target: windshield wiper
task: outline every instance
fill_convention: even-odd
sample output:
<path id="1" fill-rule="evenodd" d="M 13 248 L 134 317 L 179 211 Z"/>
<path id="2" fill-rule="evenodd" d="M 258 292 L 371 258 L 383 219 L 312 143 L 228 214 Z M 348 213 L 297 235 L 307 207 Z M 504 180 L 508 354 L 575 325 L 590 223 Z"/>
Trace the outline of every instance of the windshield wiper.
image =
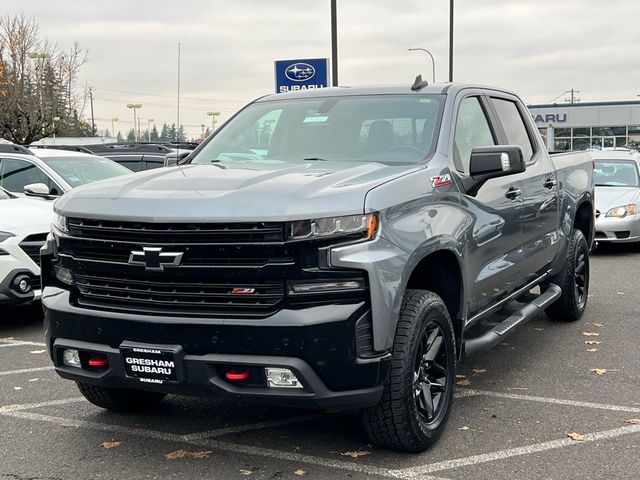
<path id="1" fill-rule="evenodd" d="M 303 161 L 327 161 L 327 159 L 318 157 L 308 157 L 303 159 L 305 160 Z"/>

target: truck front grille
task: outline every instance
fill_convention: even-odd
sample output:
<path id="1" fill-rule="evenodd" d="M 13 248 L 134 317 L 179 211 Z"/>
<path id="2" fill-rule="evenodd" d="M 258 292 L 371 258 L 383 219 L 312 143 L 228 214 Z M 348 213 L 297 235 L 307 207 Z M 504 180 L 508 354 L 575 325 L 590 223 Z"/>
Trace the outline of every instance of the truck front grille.
<path id="1" fill-rule="evenodd" d="M 71 288 L 73 301 L 81 307 L 155 315 L 264 318 L 281 309 L 340 302 L 345 303 L 365 301 L 365 291 L 314 292 L 289 296 L 288 289 L 291 282 L 333 282 L 346 279 L 357 280 L 366 285 L 363 272 L 347 270 L 331 270 L 319 267 L 319 249 L 328 244 L 316 242 L 286 242 L 284 223 L 168 224 L 117 222 L 71 218 L 69 222 L 69 233 L 58 237 L 57 265 L 72 271 L 76 284 Z M 166 262 L 161 266 L 148 263 L 146 251 L 160 248 L 179 260 Z"/>

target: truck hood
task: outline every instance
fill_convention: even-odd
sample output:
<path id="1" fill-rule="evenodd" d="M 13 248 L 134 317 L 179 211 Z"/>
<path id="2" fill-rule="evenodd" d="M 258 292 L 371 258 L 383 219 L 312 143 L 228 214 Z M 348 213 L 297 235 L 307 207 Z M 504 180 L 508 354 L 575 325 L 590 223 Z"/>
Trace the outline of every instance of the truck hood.
<path id="1" fill-rule="evenodd" d="M 596 209 L 605 214 L 609 209 L 619 206 L 627 205 L 636 202 L 640 191 L 637 187 L 610 187 L 596 186 L 595 191 Z"/>
<path id="2" fill-rule="evenodd" d="M 378 163 L 368 163 L 315 161 L 297 164 L 253 164 L 249 166 L 231 167 L 218 164 L 162 168 L 102 181 L 76 188 L 59 199 L 55 206 L 55 210 L 66 216 L 75 217 L 157 222 L 212 221 L 280 221 L 352 214 L 363 212 L 365 195 L 372 188 L 399 176 L 424 167 L 417 165 L 390 166 Z"/>

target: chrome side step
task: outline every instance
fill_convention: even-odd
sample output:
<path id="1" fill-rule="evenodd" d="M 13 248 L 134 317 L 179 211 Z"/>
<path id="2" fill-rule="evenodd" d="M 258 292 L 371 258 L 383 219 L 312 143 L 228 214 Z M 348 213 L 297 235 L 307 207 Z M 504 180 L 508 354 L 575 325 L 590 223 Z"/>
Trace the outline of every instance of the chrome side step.
<path id="1" fill-rule="evenodd" d="M 562 292 L 561 288 L 555 284 L 549 284 L 547 289 L 540 295 L 531 302 L 527 304 L 490 330 L 479 337 L 468 339 L 464 341 L 464 352 L 463 357 L 466 360 L 478 354 L 489 350 L 493 348 L 518 327 L 523 325 L 540 314 L 544 312 L 544 310 L 561 296 Z"/>

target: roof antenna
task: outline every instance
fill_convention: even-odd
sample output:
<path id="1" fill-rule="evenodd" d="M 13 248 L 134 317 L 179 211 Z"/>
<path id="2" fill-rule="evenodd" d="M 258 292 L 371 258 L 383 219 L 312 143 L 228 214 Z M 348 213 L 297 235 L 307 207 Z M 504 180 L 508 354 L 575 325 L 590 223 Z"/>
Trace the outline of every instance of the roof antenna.
<path id="1" fill-rule="evenodd" d="M 427 81 L 422 79 L 422 75 L 420 74 L 418 75 L 417 75 L 413 84 L 411 87 L 412 92 L 413 91 L 419 91 L 423 88 L 429 85 Z"/>

